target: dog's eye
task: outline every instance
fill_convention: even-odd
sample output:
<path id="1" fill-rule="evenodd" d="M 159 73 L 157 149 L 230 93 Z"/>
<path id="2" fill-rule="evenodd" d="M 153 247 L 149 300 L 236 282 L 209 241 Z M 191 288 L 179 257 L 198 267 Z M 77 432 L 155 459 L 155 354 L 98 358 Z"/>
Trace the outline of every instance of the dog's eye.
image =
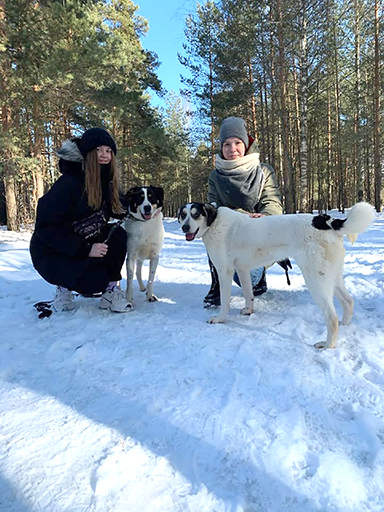
<path id="1" fill-rule="evenodd" d="M 200 217 L 200 213 L 199 212 L 195 212 L 191 214 L 192 218 L 195 220 L 196 220 Z"/>
<path id="2" fill-rule="evenodd" d="M 183 220 L 186 218 L 186 212 L 184 211 L 182 211 L 179 216 L 180 216 L 180 219 Z"/>

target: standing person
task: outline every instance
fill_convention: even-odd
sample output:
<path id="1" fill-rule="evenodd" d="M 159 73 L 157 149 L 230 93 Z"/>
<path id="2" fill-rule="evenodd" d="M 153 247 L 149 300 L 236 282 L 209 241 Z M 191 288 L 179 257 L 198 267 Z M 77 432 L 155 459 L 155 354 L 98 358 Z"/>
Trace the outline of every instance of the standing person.
<path id="1" fill-rule="evenodd" d="M 35 230 L 31 239 L 30 251 L 34 267 L 45 280 L 57 287 L 53 302 L 53 309 L 57 312 L 73 310 L 75 306 L 72 291 L 87 295 L 102 292 L 99 307 L 117 312 L 128 312 L 130 307 L 117 283 L 121 278 L 120 272 L 126 255 L 127 237 L 125 230 L 119 226 L 112 232 L 108 223 L 109 217 L 124 218 L 125 212 L 119 197 L 119 180 L 115 157 L 117 152 L 115 142 L 109 133 L 101 128 L 93 128 L 84 132 L 81 137 L 65 141 L 58 153 L 61 176 L 38 202 Z"/>
<path id="2" fill-rule="evenodd" d="M 208 184 L 208 201 L 218 206 L 225 206 L 246 213 L 255 218 L 265 215 L 277 215 L 283 213 L 282 203 L 274 169 L 266 163 L 260 163 L 258 146 L 254 139 L 248 135 L 245 121 L 241 118 L 235 117 L 229 117 L 223 120 L 220 130 L 220 150 L 215 159 L 215 168 L 210 174 Z M 212 282 L 210 290 L 204 299 L 204 307 L 220 306 L 220 290 L 217 272 L 211 261 L 209 260 Z M 265 268 L 252 270 L 251 274 L 254 296 L 261 295 L 267 291 Z M 236 272 L 234 278 L 238 285 L 239 283 Z"/>

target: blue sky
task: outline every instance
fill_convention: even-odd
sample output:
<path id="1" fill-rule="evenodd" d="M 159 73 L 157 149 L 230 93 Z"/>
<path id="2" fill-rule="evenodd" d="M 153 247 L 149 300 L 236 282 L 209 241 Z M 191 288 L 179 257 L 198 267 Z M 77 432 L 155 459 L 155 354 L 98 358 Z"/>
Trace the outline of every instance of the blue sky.
<path id="1" fill-rule="evenodd" d="M 187 75 L 187 70 L 178 62 L 177 53 L 182 51 L 182 44 L 184 40 L 184 31 L 185 19 L 188 13 L 195 10 L 196 0 L 139 0 L 135 2 L 139 8 L 137 13 L 147 19 L 149 23 L 149 30 L 146 37 L 142 38 L 142 45 L 146 49 L 156 52 L 161 63 L 158 69 L 158 75 L 164 86 L 169 92 L 173 90 L 178 93 L 181 86 L 180 78 L 180 74 Z M 152 103 L 155 105 L 163 105 L 162 100 L 153 95 Z"/>

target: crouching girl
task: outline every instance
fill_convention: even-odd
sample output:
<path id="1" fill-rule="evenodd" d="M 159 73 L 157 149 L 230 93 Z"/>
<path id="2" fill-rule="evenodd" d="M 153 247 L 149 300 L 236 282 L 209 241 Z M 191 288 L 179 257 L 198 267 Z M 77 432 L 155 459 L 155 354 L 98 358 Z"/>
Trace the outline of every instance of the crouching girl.
<path id="1" fill-rule="evenodd" d="M 111 232 L 107 221 L 112 217 L 121 218 L 126 214 L 119 198 L 119 180 L 115 157 L 117 151 L 115 141 L 106 130 L 99 128 L 88 129 L 80 138 L 65 141 L 57 154 L 60 158 L 59 167 L 62 175 L 39 201 L 37 211 L 35 230 L 31 239 L 30 251 L 34 267 L 46 281 L 57 286 L 53 302 L 53 309 L 58 312 L 71 310 L 75 308 L 73 290 L 85 296 L 102 292 L 99 307 L 117 312 L 126 312 L 131 309 L 118 285 L 121 278 L 121 269 L 126 255 L 127 239 L 125 230 L 119 226 Z"/>

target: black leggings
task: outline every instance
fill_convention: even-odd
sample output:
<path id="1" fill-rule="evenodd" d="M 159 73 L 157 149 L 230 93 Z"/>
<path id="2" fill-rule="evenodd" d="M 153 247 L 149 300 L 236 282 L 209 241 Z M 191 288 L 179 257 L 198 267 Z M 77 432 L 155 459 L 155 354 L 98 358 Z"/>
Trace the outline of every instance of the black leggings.
<path id="1" fill-rule="evenodd" d="M 117 227 L 111 236 L 108 242 L 108 252 L 103 258 L 89 258 L 89 264 L 86 273 L 77 279 L 75 290 L 81 294 L 86 295 L 102 292 L 105 290 L 109 282 L 121 280 L 121 269 L 125 259 L 127 248 L 127 235 L 125 230 L 121 227 Z"/>

